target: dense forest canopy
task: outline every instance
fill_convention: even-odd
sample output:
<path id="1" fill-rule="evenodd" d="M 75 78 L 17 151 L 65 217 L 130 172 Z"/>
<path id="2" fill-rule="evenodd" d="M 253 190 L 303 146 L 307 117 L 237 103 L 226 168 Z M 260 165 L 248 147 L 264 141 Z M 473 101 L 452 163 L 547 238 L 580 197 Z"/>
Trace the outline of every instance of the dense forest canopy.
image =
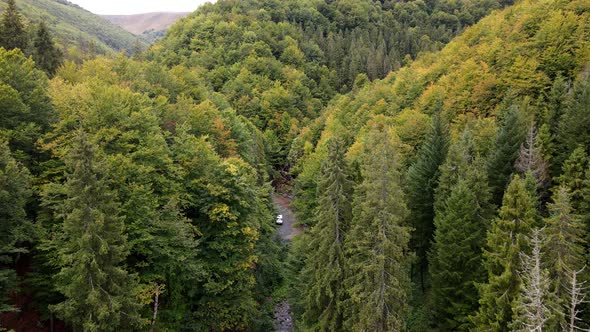
<path id="1" fill-rule="evenodd" d="M 205 5 L 173 26 L 164 38 L 142 53 L 99 56 L 85 53 L 73 58 L 60 50 L 79 45 L 60 34 L 75 6 L 60 0 L 49 23 L 38 21 L 29 14 L 30 2 L 7 0 L 0 27 L 0 329 L 111 331 L 273 331 L 274 306 L 281 301 L 290 302 L 295 331 L 574 331 L 590 328 L 586 301 L 590 230 L 590 6 L 586 0 L 460 1 L 276 0 L 224 0 Z M 271 197 L 276 191 L 294 196 L 293 207 L 305 232 L 289 242 L 280 240 L 274 225 L 276 210 Z"/>

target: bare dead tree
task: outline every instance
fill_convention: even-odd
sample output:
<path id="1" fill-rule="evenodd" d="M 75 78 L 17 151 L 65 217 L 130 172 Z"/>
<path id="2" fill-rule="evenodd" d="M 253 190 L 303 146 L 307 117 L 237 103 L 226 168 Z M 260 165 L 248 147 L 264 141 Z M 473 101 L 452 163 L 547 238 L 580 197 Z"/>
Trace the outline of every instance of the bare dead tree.
<path id="1" fill-rule="evenodd" d="M 573 270 L 571 272 L 570 288 L 567 289 L 570 297 L 569 308 L 567 308 L 569 321 L 562 327 L 564 331 L 573 332 L 586 331 L 590 331 L 590 329 L 579 326 L 582 310 L 580 309 L 580 305 L 589 302 L 585 299 L 587 295 L 586 290 L 589 288 L 585 286 L 586 281 L 579 281 L 578 276 L 584 271 L 585 267 L 577 271 Z"/>
<path id="2" fill-rule="evenodd" d="M 537 181 L 538 188 L 544 188 L 548 185 L 549 178 L 547 162 L 543 157 L 541 144 L 538 138 L 536 125 L 533 122 L 528 132 L 525 141 L 521 145 L 518 158 L 515 164 L 515 168 L 523 177 L 527 172 L 531 172 L 534 177 Z"/>
<path id="3" fill-rule="evenodd" d="M 521 252 L 522 269 L 520 275 L 522 280 L 520 293 L 517 299 L 516 316 L 514 329 L 518 331 L 537 332 L 542 332 L 545 324 L 549 318 L 551 312 L 546 302 L 549 296 L 549 280 L 547 271 L 543 270 L 541 264 L 541 258 L 542 254 L 541 249 L 543 241 L 542 236 L 542 230 L 536 229 L 529 240 L 532 248 L 531 256 Z"/>

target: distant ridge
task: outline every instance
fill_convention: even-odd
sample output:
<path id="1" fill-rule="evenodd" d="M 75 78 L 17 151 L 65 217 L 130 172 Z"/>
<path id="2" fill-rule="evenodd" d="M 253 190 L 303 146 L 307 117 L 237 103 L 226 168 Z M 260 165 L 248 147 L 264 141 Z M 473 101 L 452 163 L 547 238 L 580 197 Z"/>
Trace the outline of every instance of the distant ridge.
<path id="1" fill-rule="evenodd" d="M 96 52 L 101 53 L 131 49 L 137 41 L 137 37 L 125 30 L 113 24 L 107 20 L 84 9 L 77 5 L 65 0 L 17 0 L 16 2 L 19 10 L 27 23 L 35 24 L 41 21 L 45 21 L 59 44 L 64 47 L 77 47 L 82 54 L 88 54 Z M 5 1 L 0 1 L 0 14 L 6 9 Z"/>
<path id="2" fill-rule="evenodd" d="M 190 14 L 190 12 L 154 12 L 150 13 L 129 15 L 103 15 L 102 17 L 114 24 L 136 35 L 141 36 L 148 40 L 162 36 L 167 29 L 178 20 Z"/>

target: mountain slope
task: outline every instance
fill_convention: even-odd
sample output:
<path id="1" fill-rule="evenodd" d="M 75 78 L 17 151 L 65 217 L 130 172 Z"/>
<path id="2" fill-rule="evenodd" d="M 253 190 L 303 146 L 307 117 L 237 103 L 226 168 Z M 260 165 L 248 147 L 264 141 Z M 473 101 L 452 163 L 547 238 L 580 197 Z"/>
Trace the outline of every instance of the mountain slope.
<path id="1" fill-rule="evenodd" d="M 188 12 L 153 12 L 155 13 L 150 13 L 130 15 L 103 15 L 102 17 L 114 24 L 132 33 L 149 39 L 152 36 L 163 36 L 166 30 L 179 19 L 188 15 Z"/>
<path id="2" fill-rule="evenodd" d="M 418 172 L 423 172 L 421 152 L 436 146 L 426 139 L 436 115 L 449 125 L 450 147 L 446 162 L 433 164 L 442 175 L 438 178 L 424 176 L 424 184 L 436 192 L 432 197 L 419 197 L 430 204 L 432 217 L 425 228 L 419 221 L 426 204 L 418 205 L 411 199 L 418 195 L 409 184 L 398 200 L 407 200 L 413 209 L 405 221 L 414 231 L 411 243 L 411 251 L 430 253 L 422 255 L 424 269 L 412 269 L 415 286 L 410 296 L 412 309 L 408 319 L 409 331 L 454 330 L 487 330 L 493 322 L 480 319 L 476 327 L 468 317 L 476 313 L 478 303 L 483 307 L 501 307 L 490 300 L 496 293 L 484 297 L 475 290 L 450 282 L 456 278 L 481 283 L 490 280 L 489 290 L 494 290 L 495 271 L 480 260 L 475 265 L 483 268 L 484 275 L 468 279 L 464 260 L 458 268 L 451 265 L 452 260 L 443 258 L 463 254 L 458 243 L 446 242 L 455 250 L 436 256 L 444 265 L 445 278 L 451 275 L 449 284 L 436 289 L 430 282 L 433 264 L 429 244 L 445 240 L 444 236 L 463 228 L 462 218 L 446 211 L 449 193 L 470 166 L 483 173 L 480 186 L 485 187 L 488 179 L 500 178 L 496 187 L 503 193 L 511 174 L 525 173 L 515 161 L 535 148 L 535 161 L 544 166 L 529 169 L 552 179 L 538 182 L 539 207 L 548 202 L 548 183 L 557 184 L 568 166 L 562 162 L 578 147 L 584 153 L 590 152 L 590 141 L 587 137 L 590 54 L 590 7 L 588 1 L 525 1 L 491 14 L 453 40 L 439 52 L 422 54 L 413 62 L 375 83 L 362 82 L 349 94 L 335 98 L 316 121 L 300 131 L 301 135 L 293 141 L 289 155 L 295 160 L 291 168 L 295 181 L 295 208 L 299 220 L 312 228 L 324 221 L 315 217 L 324 211 L 318 201 L 325 165 L 331 163 L 330 154 L 334 142 L 345 142 L 351 177 L 362 183 L 364 174 L 357 175 L 357 165 L 365 165 L 371 161 L 362 151 L 375 128 L 384 128 L 402 142 L 397 149 L 404 164 L 403 176 L 411 183 L 410 173 L 418 167 Z M 480 254 L 486 246 L 486 239 L 462 235 Z M 431 295 L 435 289 L 445 291 L 455 286 L 457 298 L 447 298 L 440 304 L 441 296 Z M 305 248 L 318 239 L 312 234 L 298 246 Z M 450 218 L 452 227 L 439 226 L 440 218 Z M 464 329 L 446 329 L 440 326 L 451 322 Z M 483 317 L 501 320 L 488 309 Z M 300 289 L 311 289 L 310 284 L 297 284 Z M 481 222 L 484 227 L 490 227 L 491 220 L 486 219 Z M 447 309 L 454 310 L 457 316 L 451 316 L 443 311 Z M 508 293 L 500 285 L 498 292 Z M 528 130 L 527 143 L 522 141 Z M 548 259 L 547 267 L 555 264 Z M 523 125 L 516 121 L 521 116 Z"/>
<path id="3" fill-rule="evenodd" d="M 110 51 L 117 51 L 131 49 L 136 41 L 137 37 L 104 19 L 76 5 L 64 0 L 20 0 L 16 2 L 19 10 L 27 21 L 34 23 L 44 20 L 50 28 L 59 43 L 66 47 L 75 46 L 83 52 L 95 52 L 104 53 Z M 7 7 L 3 0 L 0 4 L 0 11 L 2 11 Z"/>
<path id="4" fill-rule="evenodd" d="M 464 117 L 490 117 L 497 116 L 503 100 L 508 97 L 537 99 L 537 104 L 542 104 L 557 75 L 571 81 L 590 64 L 590 34 L 587 23 L 590 18 L 590 8 L 586 1 L 525 1 L 519 4 L 485 18 L 450 43 L 440 52 L 423 55 L 412 64 L 367 87 L 357 94 L 346 97 L 352 99 L 348 112 L 359 109 L 362 105 L 371 106 L 383 100 L 388 114 L 394 115 L 408 108 L 429 115 L 441 111 L 448 119 L 456 121 Z M 336 107 L 327 112 L 339 112 Z"/>

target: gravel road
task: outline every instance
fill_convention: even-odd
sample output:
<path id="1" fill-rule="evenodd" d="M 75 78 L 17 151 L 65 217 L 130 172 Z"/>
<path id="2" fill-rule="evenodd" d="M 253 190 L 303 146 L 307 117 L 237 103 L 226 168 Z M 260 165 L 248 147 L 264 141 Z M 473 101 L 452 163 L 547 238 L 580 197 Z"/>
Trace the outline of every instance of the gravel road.
<path id="1" fill-rule="evenodd" d="M 303 228 L 295 226 L 296 220 L 293 212 L 290 207 L 291 203 L 291 198 L 278 194 L 273 194 L 272 198 L 278 213 L 283 215 L 283 225 L 275 225 L 279 227 L 278 234 L 284 242 L 288 242 L 295 236 L 303 232 Z M 293 332 L 293 323 L 290 310 L 290 305 L 286 299 L 276 305 L 274 314 L 275 320 L 275 332 Z"/>

